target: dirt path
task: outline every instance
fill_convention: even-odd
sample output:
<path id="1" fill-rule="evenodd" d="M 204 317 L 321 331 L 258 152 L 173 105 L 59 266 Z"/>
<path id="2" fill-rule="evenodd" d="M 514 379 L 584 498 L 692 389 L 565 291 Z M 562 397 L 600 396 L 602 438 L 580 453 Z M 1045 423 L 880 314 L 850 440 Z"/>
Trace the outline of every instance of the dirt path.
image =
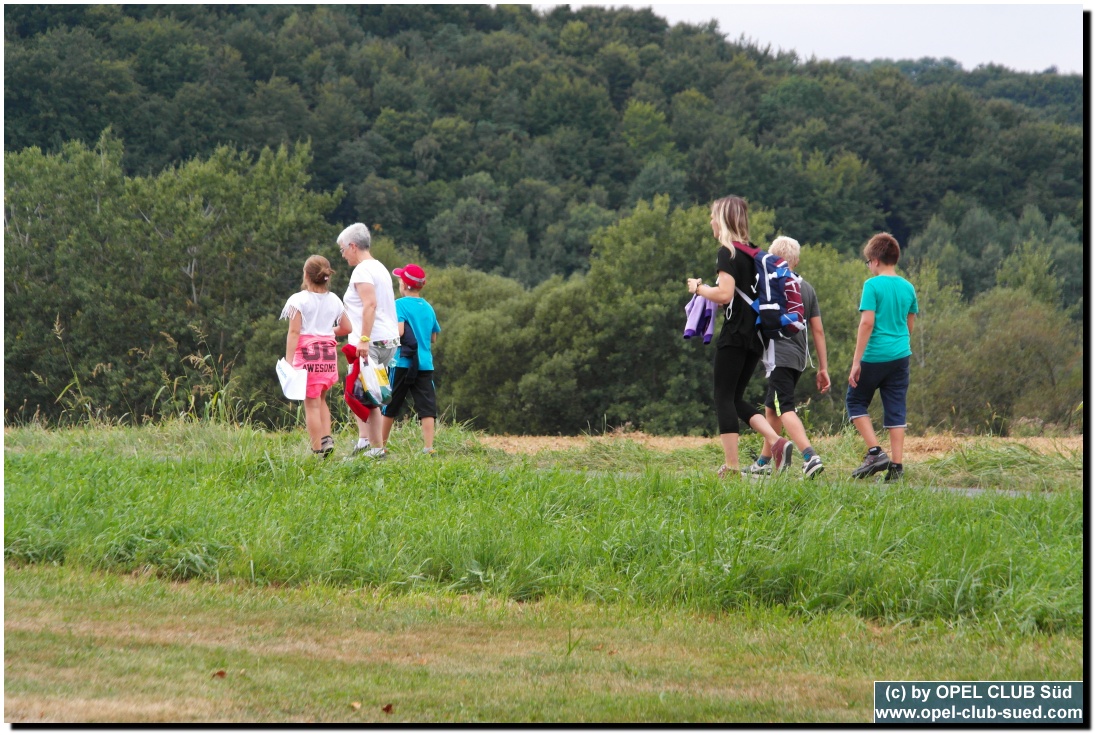
<path id="1" fill-rule="evenodd" d="M 628 440 L 636 442 L 652 450 L 665 452 L 703 447 L 715 441 L 711 438 L 650 436 L 639 432 L 591 437 L 587 436 L 568 437 L 560 436 L 480 436 L 479 440 L 486 446 L 514 454 L 533 454 L 544 451 L 580 449 L 591 442 L 606 443 Z M 914 460 L 940 456 L 953 451 L 968 443 L 1021 444 L 1042 453 L 1083 451 L 1083 437 L 1046 438 L 1042 437 L 1013 438 L 973 437 L 940 435 L 922 437 L 908 436 L 905 442 L 905 454 Z"/>

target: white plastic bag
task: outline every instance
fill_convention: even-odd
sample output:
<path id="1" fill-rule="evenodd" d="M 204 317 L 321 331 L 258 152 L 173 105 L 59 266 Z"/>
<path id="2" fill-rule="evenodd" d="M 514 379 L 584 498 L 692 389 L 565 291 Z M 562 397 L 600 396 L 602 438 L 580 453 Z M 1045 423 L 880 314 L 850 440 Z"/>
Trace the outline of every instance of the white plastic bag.
<path id="1" fill-rule="evenodd" d="M 365 394 L 365 399 L 363 403 L 372 407 L 386 406 L 391 400 L 391 389 L 386 368 L 375 361 L 370 353 L 367 360 L 361 357 L 360 378 Z"/>
<path id="2" fill-rule="evenodd" d="M 291 400 L 304 400 L 306 396 L 308 370 L 301 368 L 295 368 L 282 357 L 277 362 L 276 369 L 285 397 Z"/>

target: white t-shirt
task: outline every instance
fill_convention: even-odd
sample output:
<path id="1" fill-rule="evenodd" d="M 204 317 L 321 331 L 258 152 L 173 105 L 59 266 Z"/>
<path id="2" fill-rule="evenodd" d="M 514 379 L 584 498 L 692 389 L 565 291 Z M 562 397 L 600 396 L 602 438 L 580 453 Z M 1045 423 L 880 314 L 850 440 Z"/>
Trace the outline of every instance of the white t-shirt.
<path id="1" fill-rule="evenodd" d="M 398 338 L 394 291 L 390 272 L 378 261 L 370 257 L 357 265 L 352 273 L 349 286 L 344 296 L 345 308 L 351 322 L 353 330 L 348 339 L 350 344 L 357 344 L 361 335 L 363 303 L 356 289 L 356 283 L 365 283 L 374 285 L 377 302 L 374 323 L 369 338 L 374 342 L 390 340 Z"/>
<path id="2" fill-rule="evenodd" d="M 290 319 L 297 313 L 302 314 L 301 334 L 334 337 L 334 328 L 340 322 L 344 309 L 342 301 L 332 293 L 318 293 L 305 290 L 292 295 L 287 301 L 279 319 Z"/>

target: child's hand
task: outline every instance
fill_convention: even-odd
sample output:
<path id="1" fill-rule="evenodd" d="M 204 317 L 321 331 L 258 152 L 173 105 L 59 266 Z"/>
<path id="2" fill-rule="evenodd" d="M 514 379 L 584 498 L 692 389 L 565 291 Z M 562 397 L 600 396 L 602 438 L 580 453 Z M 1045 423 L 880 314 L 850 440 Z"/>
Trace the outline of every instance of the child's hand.
<path id="1" fill-rule="evenodd" d="M 831 385 L 831 381 L 827 370 L 822 369 L 817 371 L 816 382 L 818 391 L 823 394 L 829 392 Z"/>
<path id="2" fill-rule="evenodd" d="M 861 373 L 861 364 L 857 362 L 853 362 L 849 376 L 848 382 L 851 387 L 855 388 L 859 381 Z"/>

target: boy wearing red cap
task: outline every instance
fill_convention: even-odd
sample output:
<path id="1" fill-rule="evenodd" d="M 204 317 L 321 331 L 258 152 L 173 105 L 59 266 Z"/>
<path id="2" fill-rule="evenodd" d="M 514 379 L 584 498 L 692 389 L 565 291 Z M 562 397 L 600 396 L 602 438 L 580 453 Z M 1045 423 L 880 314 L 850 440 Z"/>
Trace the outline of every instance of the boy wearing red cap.
<path id="1" fill-rule="evenodd" d="M 391 401 L 383 410 L 383 441 L 386 445 L 393 425 L 408 394 L 413 397 L 415 409 L 421 420 L 425 454 L 434 454 L 433 444 L 437 412 L 433 373 L 434 368 L 432 350 L 440 330 L 434 309 L 420 294 L 426 280 L 426 274 L 420 266 L 412 263 L 402 268 L 397 268 L 392 272 L 399 280 L 400 299 L 395 301 L 399 334 L 402 345 L 396 360 Z"/>

